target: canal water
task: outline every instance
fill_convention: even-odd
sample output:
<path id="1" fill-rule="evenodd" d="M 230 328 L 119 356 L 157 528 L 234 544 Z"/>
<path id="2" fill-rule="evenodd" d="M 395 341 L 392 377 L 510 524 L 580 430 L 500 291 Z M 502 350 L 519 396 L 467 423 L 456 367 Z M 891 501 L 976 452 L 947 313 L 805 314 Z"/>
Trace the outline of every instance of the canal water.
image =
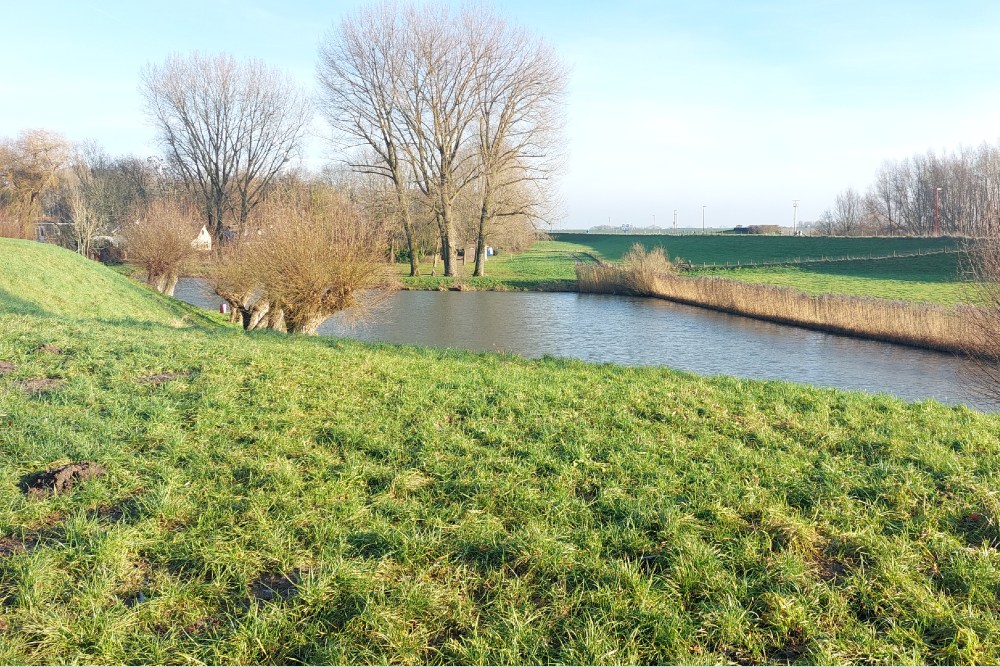
<path id="1" fill-rule="evenodd" d="M 974 382 L 972 362 L 953 355 L 834 335 L 750 319 L 672 303 L 658 299 L 569 293 L 513 292 L 448 292 L 404 291 L 393 294 L 385 304 L 361 323 L 339 314 L 320 327 L 321 335 L 356 338 L 360 340 L 514 353 L 531 359 L 547 355 L 630 365 L 662 365 L 706 375 L 728 375 L 758 379 L 779 379 L 819 386 L 892 394 L 911 401 L 932 398 L 948 404 L 965 404 L 988 411 L 998 407 L 985 398 Z M 204 308 L 218 309 L 220 301 L 202 280 L 187 278 L 178 283 L 176 297 Z"/>

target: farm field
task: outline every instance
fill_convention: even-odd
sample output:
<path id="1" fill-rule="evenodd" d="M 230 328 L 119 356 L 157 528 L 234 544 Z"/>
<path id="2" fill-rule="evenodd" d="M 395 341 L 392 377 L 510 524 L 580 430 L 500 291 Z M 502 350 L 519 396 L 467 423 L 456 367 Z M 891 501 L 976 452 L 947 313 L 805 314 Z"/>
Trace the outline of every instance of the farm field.
<path id="1" fill-rule="evenodd" d="M 663 369 L 643 369 L 242 332 L 168 299 L 152 297 L 128 279 L 57 248 L 0 240 L 2 257 L 24 257 L 29 275 L 15 275 L 10 262 L 0 263 L 0 536 L 0 662 L 132 663 L 598 663 L 602 662 L 981 663 L 1000 661 L 1000 575 L 996 468 L 1000 461 L 999 419 L 970 410 L 772 382 L 700 377 Z M 35 473 L 82 460 L 104 470 L 57 495 L 27 491 Z"/>
<path id="2" fill-rule="evenodd" d="M 458 286 L 462 289 L 529 289 L 552 290 L 574 289 L 576 262 L 598 259 L 617 263 L 635 242 L 647 248 L 664 247 L 672 259 L 682 258 L 696 264 L 713 264 L 715 268 L 695 268 L 691 275 L 716 275 L 749 282 L 796 288 L 810 294 L 830 293 L 952 305 L 978 302 L 979 294 L 967 279 L 969 271 L 961 240 L 945 238 L 860 238 L 699 235 L 674 236 L 575 234 L 554 233 L 551 241 L 539 241 L 524 253 L 492 257 L 487 265 L 487 276 L 473 279 L 471 262 L 460 278 L 431 277 L 431 263 L 422 264 L 423 275 L 415 279 L 406 277 L 408 265 L 396 264 L 403 286 L 408 289 L 445 289 Z M 782 266 L 736 267 L 740 264 L 787 262 L 802 258 L 824 258 L 871 255 L 888 258 L 808 262 Z"/>
<path id="3" fill-rule="evenodd" d="M 812 294 L 831 293 L 951 305 L 980 302 L 980 294 L 973 282 L 961 278 L 968 276 L 966 262 L 960 253 L 939 253 L 929 255 L 868 260 L 804 263 L 792 266 L 696 270 L 693 275 L 714 275 L 754 283 L 791 287 Z"/>
<path id="4" fill-rule="evenodd" d="M 618 262 L 636 242 L 647 249 L 663 247 L 672 261 L 681 258 L 694 264 L 761 263 L 794 261 L 798 259 L 861 256 L 888 256 L 894 253 L 903 254 L 960 249 L 963 241 L 951 238 L 897 237 L 811 237 L 736 235 L 711 234 L 707 235 L 634 235 L 602 234 L 562 234 L 557 232 L 551 234 L 552 239 L 588 248 L 607 261 Z"/>

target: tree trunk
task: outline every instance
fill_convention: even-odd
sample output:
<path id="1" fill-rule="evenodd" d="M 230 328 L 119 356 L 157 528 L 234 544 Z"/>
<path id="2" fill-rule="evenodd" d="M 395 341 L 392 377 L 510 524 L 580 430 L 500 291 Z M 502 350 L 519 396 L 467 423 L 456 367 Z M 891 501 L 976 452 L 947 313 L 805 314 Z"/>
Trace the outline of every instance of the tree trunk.
<path id="1" fill-rule="evenodd" d="M 484 178 L 484 190 L 477 235 L 475 268 L 473 276 L 485 276 L 485 250 L 486 244 L 485 239 L 487 224 L 490 218 L 490 212 L 492 205 L 492 189 L 489 177 Z"/>
<path id="2" fill-rule="evenodd" d="M 309 313 L 304 313 L 298 316 L 286 316 L 285 321 L 288 333 L 296 333 L 306 335 L 317 335 L 318 327 L 324 323 L 329 316 L 323 314 Z"/>
<path id="3" fill-rule="evenodd" d="M 402 219 L 410 260 L 410 276 L 413 277 L 419 276 L 419 260 L 415 238 L 415 234 L 409 208 L 409 204 L 402 186 L 399 182 L 396 182 L 397 198 L 397 203 L 400 208 Z"/>
<path id="4" fill-rule="evenodd" d="M 453 244 L 454 236 L 454 227 L 451 202 L 443 198 L 442 201 L 441 212 L 438 217 L 442 243 L 442 255 L 444 262 L 444 275 L 450 277 L 456 276 L 456 249 Z"/>
<path id="5" fill-rule="evenodd" d="M 147 276 L 147 283 L 156 291 L 167 296 L 173 296 L 179 276 L 165 273 L 163 274 Z"/>

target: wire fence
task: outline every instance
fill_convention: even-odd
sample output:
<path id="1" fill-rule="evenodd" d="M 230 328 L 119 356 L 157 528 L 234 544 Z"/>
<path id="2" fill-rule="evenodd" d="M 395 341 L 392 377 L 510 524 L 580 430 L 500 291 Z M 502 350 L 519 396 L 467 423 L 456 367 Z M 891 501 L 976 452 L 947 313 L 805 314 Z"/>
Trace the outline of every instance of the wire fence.
<path id="1" fill-rule="evenodd" d="M 958 254 L 963 251 L 956 249 L 941 249 L 939 250 L 919 250 L 907 253 L 900 253 L 895 251 L 890 255 L 876 255 L 872 254 L 864 255 L 804 257 L 791 258 L 775 261 L 740 261 L 712 264 L 707 263 L 697 264 L 691 264 L 692 268 L 711 270 L 743 268 L 760 268 L 809 264 L 829 263 L 859 261 L 869 261 L 951 254 Z"/>

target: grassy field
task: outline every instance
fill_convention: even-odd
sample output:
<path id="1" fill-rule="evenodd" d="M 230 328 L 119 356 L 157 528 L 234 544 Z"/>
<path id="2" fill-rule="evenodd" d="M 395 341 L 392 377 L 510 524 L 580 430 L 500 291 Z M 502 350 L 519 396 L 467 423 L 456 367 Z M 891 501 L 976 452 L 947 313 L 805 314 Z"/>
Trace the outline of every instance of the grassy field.
<path id="1" fill-rule="evenodd" d="M 0 563 L 0 663 L 89 663 L 995 663 L 1000 661 L 1000 419 L 970 410 L 770 382 L 702 378 L 669 370 L 516 358 L 243 332 L 204 318 L 181 304 L 147 295 L 125 278 L 54 248 L 0 241 Z M 32 473 L 84 459 L 107 469 L 58 496 L 27 495 L 21 488 Z"/>
<path id="2" fill-rule="evenodd" d="M 464 266 L 458 261 L 459 278 L 446 278 L 440 275 L 432 277 L 433 263 L 428 261 L 421 264 L 421 277 L 409 278 L 409 263 L 399 263 L 396 267 L 406 289 L 445 289 L 459 285 L 466 289 L 533 290 L 550 290 L 571 289 L 575 280 L 574 268 L 577 261 L 589 261 L 589 248 L 577 244 L 551 241 L 536 242 L 526 253 L 504 254 L 488 258 L 485 277 L 472 277 L 474 266 L 472 262 Z M 443 265 L 439 264 L 437 270 L 438 274 L 443 273 Z"/>
<path id="3" fill-rule="evenodd" d="M 811 294 L 831 293 L 943 304 L 976 303 L 981 299 L 975 284 L 967 280 L 968 268 L 963 256 L 957 253 L 941 253 L 930 255 L 868 260 L 805 263 L 794 266 L 705 270 L 694 271 L 693 275 L 714 275 L 755 283 L 792 287 Z"/>
<path id="4" fill-rule="evenodd" d="M 695 264 L 708 264 L 780 262 L 809 258 L 864 256 L 888 256 L 894 253 L 903 254 L 944 250 L 958 250 L 962 241 L 950 238 L 828 237 L 809 237 L 737 235 L 631 235 L 609 234 L 568 234 L 552 233 L 553 240 L 587 247 L 607 261 L 615 262 L 620 260 L 634 244 L 639 243 L 647 249 L 663 247 L 671 260 L 682 258 Z"/>
<path id="5" fill-rule="evenodd" d="M 526 289 L 556 290 L 574 288 L 575 262 L 600 259 L 617 263 L 631 246 L 638 242 L 649 248 L 664 247 L 671 258 L 681 258 L 700 264 L 731 264 L 733 268 L 695 269 L 693 275 L 716 275 L 754 283 L 792 287 L 810 294 L 841 294 L 943 304 L 976 303 L 979 297 L 974 287 L 968 280 L 968 263 L 959 251 L 962 241 L 945 238 L 858 238 L 698 235 L 676 236 L 573 234 L 557 234 L 552 241 L 539 242 L 526 252 L 514 255 L 502 255 L 488 262 L 486 278 L 471 278 L 472 265 L 458 278 L 431 277 L 431 263 L 422 265 L 422 277 L 401 279 L 405 288 L 412 289 L 446 289 L 450 288 L 515 290 Z M 870 254 L 889 258 L 871 260 L 808 262 L 792 266 L 736 267 L 736 263 L 793 261 L 800 258 L 845 257 Z M 400 277 L 408 273 L 408 265 L 398 264 Z M 934 254 L 898 257 L 919 252 Z"/>

